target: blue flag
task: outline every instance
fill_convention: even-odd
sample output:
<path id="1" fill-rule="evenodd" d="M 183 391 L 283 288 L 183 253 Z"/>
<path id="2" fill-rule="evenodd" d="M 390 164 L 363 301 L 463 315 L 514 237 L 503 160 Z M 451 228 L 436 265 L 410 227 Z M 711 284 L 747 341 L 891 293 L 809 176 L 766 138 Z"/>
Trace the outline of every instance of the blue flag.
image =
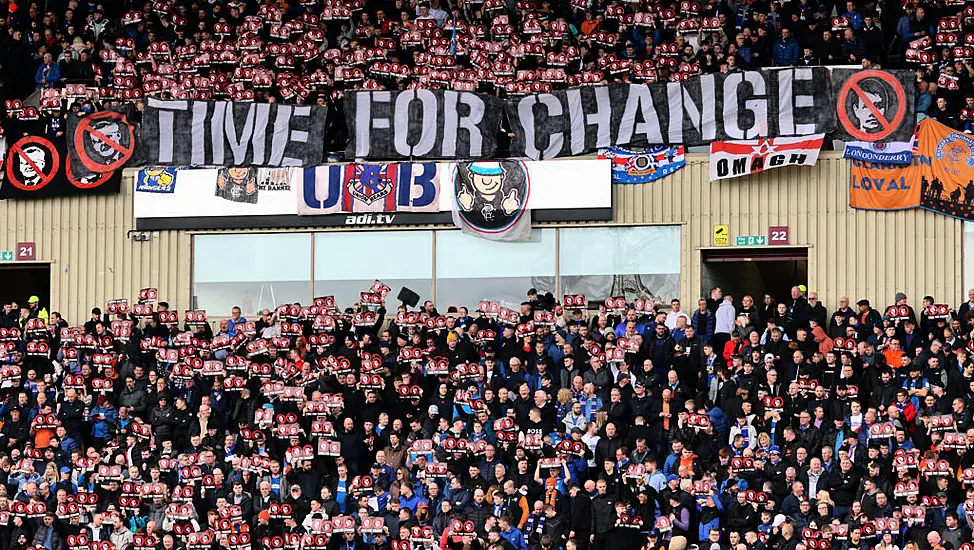
<path id="1" fill-rule="evenodd" d="M 612 160 L 612 183 L 629 184 L 651 182 L 662 178 L 685 166 L 685 152 L 683 146 L 659 146 L 639 151 L 613 147 L 599 150 L 599 158 Z"/>

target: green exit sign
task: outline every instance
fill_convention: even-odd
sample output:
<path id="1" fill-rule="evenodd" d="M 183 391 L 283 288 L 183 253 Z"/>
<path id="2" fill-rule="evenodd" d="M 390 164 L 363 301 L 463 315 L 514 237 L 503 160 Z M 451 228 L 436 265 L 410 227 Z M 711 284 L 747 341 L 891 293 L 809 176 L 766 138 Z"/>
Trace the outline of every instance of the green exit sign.
<path id="1" fill-rule="evenodd" d="M 763 246 L 767 244 L 767 240 L 766 236 L 762 235 L 742 235 L 736 237 L 736 246 Z"/>
<path id="2" fill-rule="evenodd" d="M 7 262 L 14 261 L 14 251 L 4 250 L 6 251 L 0 251 L 0 261 Z"/>

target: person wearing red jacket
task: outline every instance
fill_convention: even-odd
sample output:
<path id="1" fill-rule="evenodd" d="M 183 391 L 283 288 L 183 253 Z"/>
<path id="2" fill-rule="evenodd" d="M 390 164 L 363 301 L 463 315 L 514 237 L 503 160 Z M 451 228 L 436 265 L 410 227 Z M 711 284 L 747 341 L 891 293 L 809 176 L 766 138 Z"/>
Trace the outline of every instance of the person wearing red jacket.
<path id="1" fill-rule="evenodd" d="M 732 357 L 740 354 L 744 345 L 740 334 L 735 331 L 731 335 L 731 339 L 724 344 L 722 355 L 725 361 L 729 363 Z"/>

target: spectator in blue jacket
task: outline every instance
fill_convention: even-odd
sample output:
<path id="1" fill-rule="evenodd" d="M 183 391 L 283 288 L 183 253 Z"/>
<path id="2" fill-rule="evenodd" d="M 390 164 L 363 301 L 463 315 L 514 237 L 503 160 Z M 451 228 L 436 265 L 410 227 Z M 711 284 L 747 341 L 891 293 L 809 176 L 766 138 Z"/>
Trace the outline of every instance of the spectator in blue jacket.
<path id="1" fill-rule="evenodd" d="M 750 70 L 754 68 L 755 59 L 754 58 L 754 51 L 750 43 L 743 34 L 739 34 L 735 37 L 737 50 L 736 55 L 738 68 L 739 67 L 744 70 Z"/>
<path id="2" fill-rule="evenodd" d="M 858 33 L 863 28 L 863 18 L 862 14 L 856 11 L 855 2 L 848 0 L 846 3 L 846 12 L 841 16 L 849 19 L 852 30 Z"/>
<path id="3" fill-rule="evenodd" d="M 7 484 L 9 486 L 16 486 L 17 490 L 15 496 L 15 500 L 24 492 L 29 484 L 34 483 L 35 487 L 44 481 L 41 475 L 36 472 L 31 461 L 30 463 L 23 466 L 24 470 L 17 474 L 9 477 Z"/>
<path id="4" fill-rule="evenodd" d="M 60 67 L 56 64 L 51 53 L 45 53 L 43 57 L 43 62 L 37 70 L 35 74 L 35 83 L 38 88 L 51 88 L 56 86 L 61 79 Z"/>
<path id="5" fill-rule="evenodd" d="M 89 415 L 89 419 L 92 423 L 92 436 L 98 444 L 103 444 L 111 439 L 114 435 L 119 413 L 105 395 L 100 395 L 97 402 L 97 406 L 92 409 Z"/>
<path id="6" fill-rule="evenodd" d="M 228 334 L 232 337 L 236 336 L 238 325 L 245 324 L 248 320 L 242 316 L 242 312 L 240 306 L 233 306 L 231 310 L 231 316 L 228 322 L 229 327 Z"/>
<path id="7" fill-rule="evenodd" d="M 499 523 L 500 531 L 500 536 L 509 542 L 517 550 L 527 550 L 527 547 L 523 533 L 516 527 L 512 525 L 510 516 L 506 514 L 501 516 Z"/>
<path id="8" fill-rule="evenodd" d="M 706 300 L 702 299 L 698 302 L 699 309 L 693 315 L 691 321 L 691 325 L 695 330 L 697 337 L 704 343 L 709 342 L 713 336 L 715 324 L 715 315 L 708 309 Z"/>
<path id="9" fill-rule="evenodd" d="M 909 39 L 910 29 L 911 24 L 915 19 L 914 5 L 911 2 L 903 6 L 904 14 L 897 20 L 896 31 L 896 35 L 901 41 L 901 49 L 905 50 L 908 46 L 907 43 Z"/>
<path id="10" fill-rule="evenodd" d="M 797 41 L 792 37 L 790 29 L 782 28 L 780 38 L 775 42 L 773 50 L 773 58 L 775 66 L 783 66 L 796 65 L 800 57 L 801 50 Z"/>

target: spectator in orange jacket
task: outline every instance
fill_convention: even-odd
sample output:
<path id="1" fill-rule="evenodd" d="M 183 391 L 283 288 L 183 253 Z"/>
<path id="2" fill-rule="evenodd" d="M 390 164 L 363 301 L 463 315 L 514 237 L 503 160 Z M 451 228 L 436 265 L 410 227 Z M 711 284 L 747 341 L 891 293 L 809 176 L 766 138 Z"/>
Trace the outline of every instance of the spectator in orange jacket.
<path id="1" fill-rule="evenodd" d="M 830 352 L 834 347 L 834 343 L 832 339 L 827 336 L 825 330 L 814 320 L 809 322 L 812 327 L 812 334 L 815 341 L 818 345 L 818 351 L 824 355 Z"/>
<path id="2" fill-rule="evenodd" d="M 896 338 L 889 339 L 889 344 L 883 352 L 887 365 L 894 369 L 898 368 L 901 366 L 904 353 L 900 346 L 900 341 Z"/>

